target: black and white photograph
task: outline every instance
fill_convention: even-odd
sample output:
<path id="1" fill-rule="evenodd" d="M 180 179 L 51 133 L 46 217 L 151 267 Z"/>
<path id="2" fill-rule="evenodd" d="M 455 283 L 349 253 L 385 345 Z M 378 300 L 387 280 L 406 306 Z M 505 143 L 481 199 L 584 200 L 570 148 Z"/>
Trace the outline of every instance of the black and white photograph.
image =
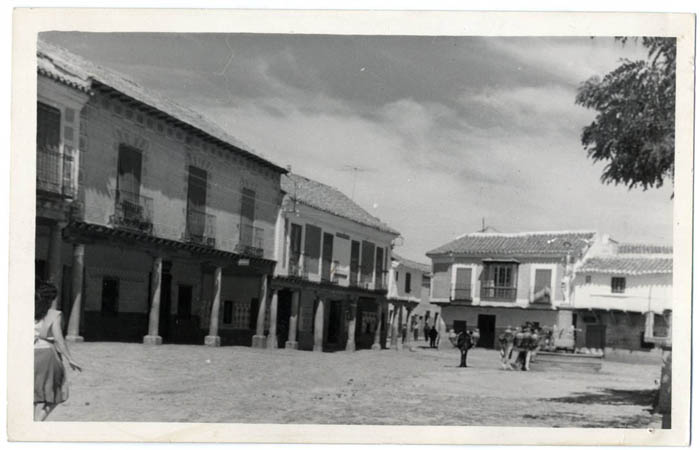
<path id="1" fill-rule="evenodd" d="M 694 17 L 655 20 L 667 27 L 657 34 L 580 32 L 574 35 L 347 32 L 206 31 L 95 30 L 95 26 L 43 28 L 28 38 L 26 84 L 36 85 L 35 95 L 22 97 L 28 145 L 12 151 L 30 156 L 23 178 L 27 221 L 13 231 L 26 237 L 22 298 L 12 299 L 10 340 L 21 338 L 34 379 L 31 426 L 111 423 L 431 426 L 438 433 L 420 442 L 441 443 L 439 427 L 495 427 L 553 429 L 589 428 L 654 433 L 677 431 L 679 443 L 687 439 L 690 329 L 690 184 L 692 157 L 692 105 L 680 116 L 676 99 L 692 97 Z M 26 343 L 34 297 L 33 361 Z M 21 317 L 12 302 L 24 303 Z"/>

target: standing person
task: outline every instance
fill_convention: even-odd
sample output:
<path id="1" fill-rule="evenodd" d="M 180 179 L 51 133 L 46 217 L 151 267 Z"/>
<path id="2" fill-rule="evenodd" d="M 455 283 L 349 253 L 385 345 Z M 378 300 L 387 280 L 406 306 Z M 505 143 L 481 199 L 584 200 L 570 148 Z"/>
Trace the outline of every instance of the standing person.
<path id="1" fill-rule="evenodd" d="M 479 336 L 478 331 L 474 332 L 465 330 L 459 333 L 457 337 L 457 347 L 459 348 L 461 357 L 460 360 L 460 368 L 467 368 L 467 363 L 466 365 L 468 351 L 475 346 Z"/>
<path id="2" fill-rule="evenodd" d="M 413 339 L 414 341 L 418 341 L 419 329 L 419 324 L 417 320 L 415 320 L 415 315 L 412 323 L 413 335 Z"/>
<path id="3" fill-rule="evenodd" d="M 35 300 L 34 353 L 34 370 L 35 374 L 34 387 L 34 421 L 44 421 L 58 404 L 64 402 L 68 397 L 67 380 L 63 361 L 64 357 L 72 369 L 80 371 L 81 367 L 73 360 L 62 334 L 60 311 L 51 308 L 52 301 L 57 297 L 57 290 L 52 284 L 41 282 L 36 285 Z"/>
<path id="4" fill-rule="evenodd" d="M 436 348 L 436 340 L 438 333 L 435 327 L 436 326 L 432 326 L 429 331 L 430 348 Z"/>
<path id="5" fill-rule="evenodd" d="M 428 323 L 428 321 L 426 318 L 423 329 L 424 335 L 424 339 L 427 343 L 429 341 L 429 337 L 430 327 Z"/>
<path id="6" fill-rule="evenodd" d="M 407 336 L 407 325 L 404 323 L 401 328 L 401 334 L 402 344 L 405 344 Z"/>

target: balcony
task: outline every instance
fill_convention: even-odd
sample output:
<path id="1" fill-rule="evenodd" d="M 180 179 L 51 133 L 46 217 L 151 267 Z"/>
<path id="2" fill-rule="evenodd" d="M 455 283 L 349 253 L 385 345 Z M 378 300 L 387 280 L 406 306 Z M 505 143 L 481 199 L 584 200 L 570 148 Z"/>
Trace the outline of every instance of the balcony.
<path id="1" fill-rule="evenodd" d="M 308 279 L 308 268 L 304 262 L 303 253 L 292 253 L 290 255 L 288 272 L 288 276 L 291 277 L 303 279 Z"/>
<path id="2" fill-rule="evenodd" d="M 196 244 L 213 247 L 215 246 L 216 227 L 215 216 L 211 214 L 208 214 L 201 210 L 193 209 L 188 209 L 185 236 L 185 241 Z"/>
<path id="3" fill-rule="evenodd" d="M 141 195 L 124 191 L 115 191 L 114 195 L 115 199 L 115 206 L 114 215 L 111 216 L 110 221 L 113 226 L 143 233 L 151 234 L 153 230 L 153 201 L 151 198 Z"/>
<path id="4" fill-rule="evenodd" d="M 453 289 L 453 294 L 452 301 L 469 302 L 473 301 L 472 293 L 472 289 L 470 284 L 463 285 L 461 284 L 456 284 Z"/>
<path id="5" fill-rule="evenodd" d="M 481 300 L 496 300 L 515 301 L 517 292 L 517 287 L 482 287 L 481 292 Z"/>
<path id="6" fill-rule="evenodd" d="M 533 293 L 533 297 L 531 303 L 541 305 L 552 305 L 551 296 L 551 290 L 549 287 L 545 287 Z"/>
<path id="7" fill-rule="evenodd" d="M 74 168 L 74 156 L 63 153 L 59 147 L 44 147 L 37 149 L 37 162 L 36 185 L 38 191 L 65 197 L 70 198 L 75 197 Z"/>
<path id="8" fill-rule="evenodd" d="M 248 256 L 262 258 L 264 254 L 264 229 L 250 225 L 240 225 L 239 242 L 235 247 L 235 252 Z"/>
<path id="9" fill-rule="evenodd" d="M 375 290 L 387 290 L 388 288 L 387 277 L 388 272 L 386 271 L 382 271 L 382 272 L 375 274 Z"/>

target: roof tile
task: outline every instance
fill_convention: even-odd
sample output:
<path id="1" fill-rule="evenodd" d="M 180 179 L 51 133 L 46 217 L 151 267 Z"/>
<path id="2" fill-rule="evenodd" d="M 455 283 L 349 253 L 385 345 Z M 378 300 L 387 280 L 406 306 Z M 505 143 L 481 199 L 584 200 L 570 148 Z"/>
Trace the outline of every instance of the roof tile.
<path id="1" fill-rule="evenodd" d="M 345 218 L 363 225 L 396 235 L 400 233 L 369 213 L 336 188 L 327 185 L 296 174 L 289 173 L 281 177 L 282 190 L 289 194 L 287 202 L 295 198 L 299 202 L 306 205 L 337 216 Z"/>
<path id="2" fill-rule="evenodd" d="M 588 247 L 595 236 L 595 231 L 555 231 L 553 232 L 500 233 L 473 233 L 462 236 L 442 246 L 428 252 L 428 256 L 454 253 L 472 255 L 520 255 L 525 254 L 530 255 L 552 255 L 579 254 Z"/>
<path id="3" fill-rule="evenodd" d="M 667 256 L 651 257 L 630 257 L 606 256 L 604 257 L 596 257 L 588 259 L 584 263 L 578 270 L 579 273 L 604 273 L 633 275 L 673 273 L 673 259 Z"/>

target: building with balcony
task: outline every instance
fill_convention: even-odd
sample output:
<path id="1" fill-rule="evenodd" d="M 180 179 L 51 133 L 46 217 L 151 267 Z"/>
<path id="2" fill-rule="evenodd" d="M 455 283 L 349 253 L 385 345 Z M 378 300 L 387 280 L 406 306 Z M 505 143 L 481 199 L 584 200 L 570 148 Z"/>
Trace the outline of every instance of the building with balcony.
<path id="1" fill-rule="evenodd" d="M 329 351 L 362 348 L 380 348 L 385 340 L 387 329 L 387 276 L 392 243 L 399 233 L 366 211 L 337 189 L 302 176 L 290 173 L 282 176 L 281 183 L 285 196 L 279 215 L 275 248 L 278 262 L 271 285 L 272 294 L 266 311 L 261 309 L 258 315 L 258 328 L 253 341 L 254 346 L 297 348 L 306 350 Z"/>
<path id="2" fill-rule="evenodd" d="M 67 51 L 40 41 L 38 47 L 37 197 L 38 201 L 36 263 L 38 276 L 55 279 L 63 271 L 62 308 L 70 318 L 67 333 L 70 339 L 226 344 L 250 344 L 256 328 L 258 310 L 268 296 L 268 288 L 275 264 L 275 228 L 283 197 L 279 177 L 287 171 L 259 155 L 198 114 L 116 72 L 98 66 Z"/>
<path id="3" fill-rule="evenodd" d="M 390 329 L 391 345 L 398 346 L 400 331 L 404 326 L 407 330 L 409 341 L 413 340 L 412 329 L 418 327 L 418 335 L 421 340 L 424 336 L 424 327 L 426 323 L 431 327 L 439 317 L 440 307 L 430 303 L 430 287 L 431 273 L 429 265 L 414 261 L 392 252 L 388 292 L 387 296 L 389 303 L 389 320 L 392 325 Z"/>
<path id="4" fill-rule="evenodd" d="M 559 231 L 553 232 L 508 233 L 482 232 L 467 234 L 427 253 L 432 262 L 431 303 L 441 306 L 441 317 L 444 324 L 441 331 L 452 329 L 456 331 L 478 328 L 480 333 L 479 346 L 493 348 L 497 342 L 497 337 L 507 326 L 519 326 L 527 322 L 549 327 L 570 327 L 573 322 L 573 310 L 566 307 L 571 305 L 571 282 L 575 269 L 590 249 L 600 246 L 601 239 L 596 232 L 582 231 Z"/>
<path id="5" fill-rule="evenodd" d="M 599 251 L 590 251 L 577 269 L 574 280 L 571 306 L 574 314 L 574 323 L 579 331 L 576 336 L 577 347 L 606 349 L 606 354 L 616 350 L 649 350 L 657 346 L 670 345 L 670 331 L 672 304 L 673 252 L 672 247 L 654 245 L 618 243 L 610 240 L 607 246 Z"/>

